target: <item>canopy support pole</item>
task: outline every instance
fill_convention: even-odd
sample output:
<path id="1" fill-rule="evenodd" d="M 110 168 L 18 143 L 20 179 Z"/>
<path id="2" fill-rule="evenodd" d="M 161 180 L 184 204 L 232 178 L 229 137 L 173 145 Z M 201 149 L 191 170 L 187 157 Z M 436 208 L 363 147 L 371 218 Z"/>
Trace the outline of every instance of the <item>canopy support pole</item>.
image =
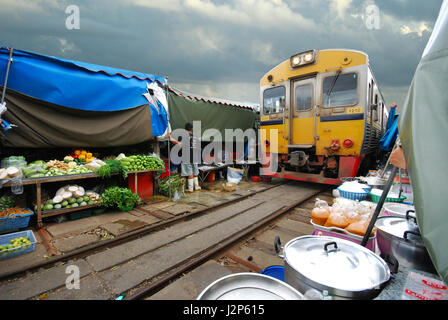
<path id="1" fill-rule="evenodd" d="M 167 162 L 168 170 L 168 181 L 170 181 L 171 170 L 170 166 L 171 162 L 171 155 L 170 140 L 171 140 L 170 136 L 170 132 L 167 132 L 168 138 L 168 143 L 167 141 L 168 149 L 168 164 Z M 168 81 L 168 76 L 165 77 L 166 81 L 166 82 L 164 87 L 166 96 L 167 104 L 167 115 L 168 125 L 167 129 L 168 131 L 170 127 L 169 124 L 170 115 L 169 117 L 169 105 L 168 98 L 169 94 Z M 169 198 L 170 202 L 172 198 L 171 195 L 171 183 L 169 183 Z"/>
<path id="2" fill-rule="evenodd" d="M 14 49 L 12 48 L 11 48 L 6 72 L 5 79 L 3 87 L 2 97 L 1 100 L 1 104 L 3 104 L 5 99 L 7 84 L 8 79 L 9 75 L 10 67 L 13 60 L 12 58 Z"/>
<path id="3" fill-rule="evenodd" d="M 392 185 L 396 175 L 398 168 L 394 166 L 393 165 L 392 171 L 391 169 L 390 175 L 383 191 L 378 203 L 377 204 L 374 212 L 367 229 L 362 241 L 361 245 L 365 247 L 369 239 L 372 230 L 375 224 L 379 214 L 382 208 L 386 198 Z"/>

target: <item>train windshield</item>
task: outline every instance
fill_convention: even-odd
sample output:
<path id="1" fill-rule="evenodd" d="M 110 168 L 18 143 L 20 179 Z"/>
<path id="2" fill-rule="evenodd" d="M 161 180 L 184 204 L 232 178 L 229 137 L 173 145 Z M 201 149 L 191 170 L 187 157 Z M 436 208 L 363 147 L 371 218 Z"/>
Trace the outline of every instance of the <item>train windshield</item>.
<path id="1" fill-rule="evenodd" d="M 346 74 L 338 74 L 334 76 L 326 77 L 323 82 L 323 106 L 326 107 L 347 106 L 356 104 L 357 100 L 357 89 L 358 77 L 356 73 L 348 73 Z"/>
<path id="2" fill-rule="evenodd" d="M 278 113 L 283 112 L 285 105 L 286 91 L 285 87 L 281 86 L 282 87 L 277 87 L 266 89 L 263 94 L 263 114 L 267 114 Z"/>

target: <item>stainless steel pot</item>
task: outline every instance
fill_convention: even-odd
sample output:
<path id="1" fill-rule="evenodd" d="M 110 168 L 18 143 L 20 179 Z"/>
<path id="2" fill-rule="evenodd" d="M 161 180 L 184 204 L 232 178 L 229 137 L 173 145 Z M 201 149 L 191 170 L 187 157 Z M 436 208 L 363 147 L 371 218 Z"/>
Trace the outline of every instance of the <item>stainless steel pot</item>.
<path id="1" fill-rule="evenodd" d="M 373 188 L 381 189 L 385 189 L 384 188 L 388 180 L 377 177 L 363 177 L 359 179 L 366 183 Z"/>
<path id="2" fill-rule="evenodd" d="M 415 269 L 437 274 L 437 273 L 422 239 L 415 217 L 410 216 L 410 211 L 408 211 L 405 217 L 387 216 L 379 217 L 375 225 L 377 229 L 377 239 L 378 247 L 381 253 L 381 257 L 385 258 L 391 256 L 395 258 L 401 266 Z"/>
<path id="3" fill-rule="evenodd" d="M 380 257 L 370 250 L 351 241 L 329 236 L 303 236 L 291 240 L 285 246 L 281 247 L 280 237 L 276 237 L 274 245 L 277 255 L 284 260 L 285 270 L 285 281 L 304 295 L 309 289 L 315 289 L 321 292 L 325 290 L 335 299 L 373 299 L 380 293 L 390 278 L 390 271 L 388 266 Z M 283 255 L 279 254 L 283 247 Z"/>

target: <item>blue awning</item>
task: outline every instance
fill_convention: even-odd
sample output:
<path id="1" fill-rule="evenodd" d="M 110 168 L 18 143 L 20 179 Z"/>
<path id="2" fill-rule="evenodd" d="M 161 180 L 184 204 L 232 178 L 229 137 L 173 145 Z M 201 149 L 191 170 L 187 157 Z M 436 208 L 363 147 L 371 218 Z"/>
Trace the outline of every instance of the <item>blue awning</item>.
<path id="1" fill-rule="evenodd" d="M 394 146 L 399 133 L 398 130 L 398 116 L 396 113 L 396 106 L 392 107 L 391 107 L 386 127 L 387 130 L 379 142 L 380 146 L 380 149 L 384 151 L 391 151 Z"/>
<path id="2" fill-rule="evenodd" d="M 148 103 L 142 94 L 146 92 L 147 84 L 156 81 L 161 84 L 166 83 L 165 77 L 108 67 L 82 62 L 38 54 L 14 49 L 13 61 L 11 65 L 7 84 L 8 88 L 38 99 L 71 108 L 92 111 L 115 111 L 128 109 L 143 105 Z M 10 52 L 8 48 L 2 47 L 0 51 L 0 85 L 3 85 Z"/>

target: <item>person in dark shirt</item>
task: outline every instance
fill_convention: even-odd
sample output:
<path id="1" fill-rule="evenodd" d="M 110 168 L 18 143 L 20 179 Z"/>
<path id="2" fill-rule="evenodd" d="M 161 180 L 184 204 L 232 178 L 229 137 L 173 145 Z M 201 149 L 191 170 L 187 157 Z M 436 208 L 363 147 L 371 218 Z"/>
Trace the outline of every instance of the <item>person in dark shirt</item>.
<path id="1" fill-rule="evenodd" d="M 181 174 L 183 177 L 187 177 L 187 192 L 192 192 L 196 190 L 201 190 L 198 179 L 199 172 L 198 168 L 198 164 L 200 161 L 200 155 L 201 149 L 200 144 L 200 140 L 192 134 L 193 127 L 191 123 L 186 123 L 185 128 L 189 135 L 189 157 L 182 157 L 181 170 Z"/>

